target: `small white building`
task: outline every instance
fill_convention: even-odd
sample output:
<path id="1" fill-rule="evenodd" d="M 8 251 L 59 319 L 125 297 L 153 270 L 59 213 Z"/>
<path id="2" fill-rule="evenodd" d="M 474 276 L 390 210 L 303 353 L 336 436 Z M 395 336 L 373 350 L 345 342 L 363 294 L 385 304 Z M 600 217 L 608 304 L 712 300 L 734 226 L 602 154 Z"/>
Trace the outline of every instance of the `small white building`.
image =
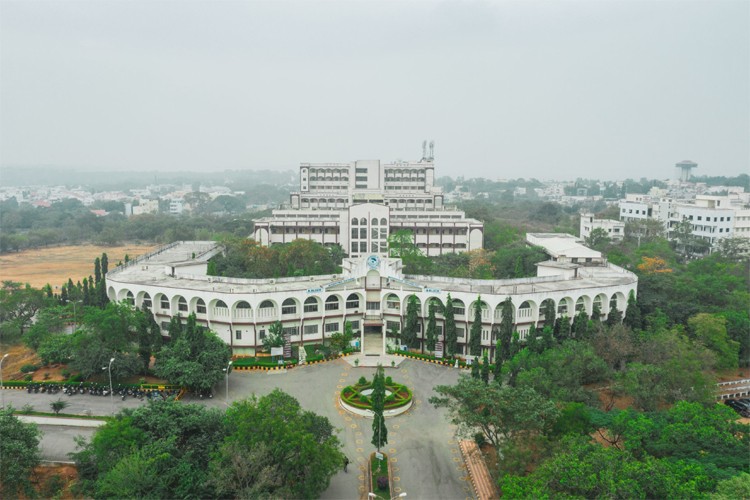
<path id="1" fill-rule="evenodd" d="M 624 222 L 618 220 L 606 219 L 598 219 L 591 213 L 581 213 L 580 220 L 580 227 L 579 236 L 583 239 L 588 238 L 591 233 L 594 229 L 603 229 L 612 241 L 621 241 L 624 237 Z"/>

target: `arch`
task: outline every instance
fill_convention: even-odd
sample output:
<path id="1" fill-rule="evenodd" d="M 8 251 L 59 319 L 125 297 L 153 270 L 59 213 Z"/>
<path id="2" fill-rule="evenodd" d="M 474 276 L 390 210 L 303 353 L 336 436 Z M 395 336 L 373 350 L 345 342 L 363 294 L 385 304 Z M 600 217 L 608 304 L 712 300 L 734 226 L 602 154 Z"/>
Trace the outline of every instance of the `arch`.
<path id="1" fill-rule="evenodd" d="M 352 218 L 351 223 L 352 226 L 357 226 L 358 224 L 358 220 L 355 216 L 355 218 Z"/>
<path id="2" fill-rule="evenodd" d="M 336 295 L 332 295 L 327 297 L 325 303 L 325 311 L 335 311 L 340 309 L 340 298 Z"/>
<path id="3" fill-rule="evenodd" d="M 422 310 L 422 302 L 419 298 L 419 297 L 412 293 L 412 294 L 407 295 L 404 299 L 402 306 L 404 312 L 405 314 L 408 310 L 408 305 L 410 300 L 412 296 L 416 297 L 417 307 L 418 312 L 419 310 L 419 315 L 422 316 L 421 312 Z"/>
<path id="4" fill-rule="evenodd" d="M 465 316 L 466 314 L 466 310 L 465 303 L 460 299 L 452 299 L 451 302 L 453 306 L 454 312 L 454 316 Z"/>
<path id="5" fill-rule="evenodd" d="M 386 218 L 381 218 L 380 221 L 380 225 L 385 226 L 389 225 Z"/>
<path id="6" fill-rule="evenodd" d="M 186 316 L 189 310 L 187 300 L 181 295 L 175 295 L 172 299 L 171 304 L 172 302 L 172 311 L 180 314 L 181 315 Z"/>
<path id="7" fill-rule="evenodd" d="M 517 311 L 516 316 L 519 320 L 532 321 L 536 321 L 538 311 L 536 302 L 532 300 L 524 300 L 519 306 Z"/>
<path id="8" fill-rule="evenodd" d="M 124 302 L 130 306 L 134 306 L 135 304 L 135 298 L 132 292 L 128 290 L 127 289 L 127 293 L 126 293 Z"/>
<path id="9" fill-rule="evenodd" d="M 360 225 L 365 225 L 365 226 L 367 225 L 367 221 L 364 217 L 360 219 Z"/>
<path id="10" fill-rule="evenodd" d="M 591 306 L 592 302 L 590 297 L 584 295 L 579 297 L 576 301 L 575 310 L 576 314 L 582 311 L 589 315 L 591 310 Z"/>
<path id="11" fill-rule="evenodd" d="M 320 308 L 320 298 L 313 296 L 306 298 L 303 304 L 303 313 L 309 313 L 318 312 Z"/>
<path id="12" fill-rule="evenodd" d="M 436 316 L 442 316 L 444 309 L 444 305 L 442 301 L 437 297 L 433 296 L 428 298 L 425 302 L 425 308 L 424 317 L 429 317 L 429 312 L 430 306 L 434 304 L 435 308 L 435 312 Z"/>
<path id="13" fill-rule="evenodd" d="M 359 309 L 361 302 L 361 298 L 359 294 L 355 293 L 352 293 L 347 296 L 346 303 L 346 310 L 355 309 Z"/>
<path id="14" fill-rule="evenodd" d="M 625 296 L 622 292 L 617 292 L 612 295 L 609 302 L 609 306 L 608 310 L 612 308 L 613 302 L 619 311 L 624 312 L 626 309 L 627 302 Z"/>
<path id="15" fill-rule="evenodd" d="M 198 298 L 193 300 L 193 305 L 192 309 L 195 311 L 196 315 L 205 315 L 207 312 L 206 304 L 204 300 L 202 298 L 198 297 Z"/>
<path id="16" fill-rule="evenodd" d="M 563 297 L 558 303 L 557 309 L 557 313 L 558 317 L 565 315 L 571 318 L 573 302 L 572 298 L 568 297 Z"/>
<path id="17" fill-rule="evenodd" d="M 114 287 L 110 286 L 107 291 L 107 295 L 110 301 L 112 302 L 116 302 L 117 300 L 117 295 L 115 290 Z"/>
<path id="18" fill-rule="evenodd" d="M 400 299 L 397 294 L 393 293 L 388 293 L 384 298 L 383 310 L 396 311 L 400 311 L 401 309 L 400 305 L 401 303 Z"/>
<path id="19" fill-rule="evenodd" d="M 152 305 L 152 300 L 150 295 L 146 292 L 139 292 L 136 303 L 141 308 L 145 307 L 150 310 L 153 306 Z"/>
<path id="20" fill-rule="evenodd" d="M 252 317 L 252 307 L 246 300 L 242 300 L 235 303 L 233 307 L 233 311 L 232 316 L 237 319 L 248 319 Z"/>
<path id="21" fill-rule="evenodd" d="M 474 317 L 475 311 L 478 305 L 481 309 L 481 314 L 482 320 L 489 320 L 489 305 L 484 300 L 480 301 L 476 301 L 476 300 L 471 303 L 470 310 L 470 317 L 473 321 Z"/>
<path id="22" fill-rule="evenodd" d="M 165 311 L 170 311 L 170 303 L 169 299 L 165 294 L 158 292 L 154 295 L 154 299 L 155 309 Z"/>
<path id="23" fill-rule="evenodd" d="M 273 318 L 277 316 L 277 308 L 276 304 L 273 300 L 267 299 L 261 302 L 257 309 L 257 318 Z"/>
<path id="24" fill-rule="evenodd" d="M 377 226 L 378 224 L 378 219 L 374 217 L 371 220 L 371 225 L 373 226 Z"/>
<path id="25" fill-rule="evenodd" d="M 286 298 L 282 303 L 282 307 L 281 309 L 282 315 L 296 314 L 298 309 L 298 301 L 293 298 Z"/>
<path id="26" fill-rule="evenodd" d="M 217 318 L 229 318 L 230 311 L 226 303 L 222 300 L 217 299 L 212 301 L 211 302 L 211 311 L 212 317 Z"/>
<path id="27" fill-rule="evenodd" d="M 606 294 L 600 292 L 594 299 L 592 305 L 592 316 L 593 314 L 593 307 L 598 306 L 601 315 L 606 314 L 607 310 L 606 311 L 605 305 L 608 303 Z"/>

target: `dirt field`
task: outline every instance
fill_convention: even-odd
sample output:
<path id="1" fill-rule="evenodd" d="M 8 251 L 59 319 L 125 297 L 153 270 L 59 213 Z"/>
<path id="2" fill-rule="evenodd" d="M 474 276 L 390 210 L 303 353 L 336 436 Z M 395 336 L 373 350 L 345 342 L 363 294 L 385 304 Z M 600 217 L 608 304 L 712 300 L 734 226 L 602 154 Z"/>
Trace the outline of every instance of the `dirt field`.
<path id="1" fill-rule="evenodd" d="M 114 267 L 128 254 L 131 258 L 147 253 L 157 247 L 154 246 L 133 245 L 115 246 L 111 247 L 91 245 L 53 247 L 0 255 L 0 280 L 9 280 L 27 283 L 39 289 L 48 283 L 54 288 L 66 282 L 69 278 L 76 282 L 94 273 L 94 259 L 107 252 L 110 269 Z"/>

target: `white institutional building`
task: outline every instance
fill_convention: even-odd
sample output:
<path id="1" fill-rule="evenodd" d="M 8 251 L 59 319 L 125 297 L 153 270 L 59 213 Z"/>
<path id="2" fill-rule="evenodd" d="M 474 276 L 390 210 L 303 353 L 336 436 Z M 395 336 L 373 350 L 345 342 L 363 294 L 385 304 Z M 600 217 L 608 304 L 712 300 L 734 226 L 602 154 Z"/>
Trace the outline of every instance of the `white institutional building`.
<path id="1" fill-rule="evenodd" d="M 690 223 L 693 234 L 713 245 L 720 239 L 725 237 L 750 238 L 750 193 L 732 193 L 724 196 L 698 195 L 692 200 L 677 200 L 667 197 L 657 197 L 641 194 L 628 194 L 619 204 L 621 221 L 631 221 L 653 219 L 660 221 L 664 226 L 668 236 L 671 240 L 675 228 L 684 220 Z"/>
<path id="2" fill-rule="evenodd" d="M 390 234 L 399 230 L 410 230 L 414 236 L 416 246 L 426 255 L 435 256 L 447 253 L 456 253 L 482 248 L 483 240 L 483 223 L 477 220 L 466 218 L 464 212 L 445 206 L 442 189 L 434 185 L 435 176 L 433 158 L 426 155 L 419 162 L 398 162 L 383 164 L 378 160 L 361 160 L 348 163 L 302 163 L 300 167 L 300 191 L 291 193 L 289 207 L 273 211 L 273 216 L 255 220 L 254 239 L 265 246 L 287 243 L 299 238 L 312 240 L 327 246 L 339 244 L 350 257 L 374 254 L 383 257 L 388 256 L 387 239 Z"/>
<path id="3" fill-rule="evenodd" d="M 604 318 L 613 304 L 624 314 L 629 293 L 637 289 L 637 275 L 607 262 L 600 253 L 583 246 L 578 238 L 563 234 L 528 234 L 527 242 L 546 248 L 551 260 L 538 264 L 538 277 L 506 280 L 486 280 L 403 275 L 401 259 L 383 257 L 381 251 L 370 252 L 358 251 L 359 256 L 343 260 L 341 274 L 273 279 L 243 279 L 207 276 L 207 261 L 223 249 L 215 242 L 198 241 L 173 243 L 112 270 L 107 274 L 108 296 L 112 300 L 150 308 L 165 334 L 170 318 L 195 313 L 198 323 L 211 329 L 231 347 L 235 355 L 252 355 L 260 348 L 271 324 L 279 320 L 295 345 L 318 344 L 335 332 L 343 331 L 345 322 L 350 322 L 366 352 L 384 353 L 390 340 L 385 334 L 393 329 L 404 330 L 407 302 L 413 294 L 419 302 L 420 338 L 424 337 L 430 303 L 445 304 L 449 293 L 454 307 L 460 353 L 467 353 L 468 334 L 476 307 L 481 308 L 483 351 L 493 360 L 496 340 L 491 332 L 501 321 L 502 301 L 510 297 L 515 308 L 514 327 L 524 338 L 532 325 L 542 325 L 544 301 L 552 301 L 558 316 L 572 317 L 581 309 L 590 315 L 597 304 Z M 443 314 L 437 314 L 438 338 L 442 340 Z M 387 212 L 389 206 L 373 205 Z M 368 217 L 367 228 L 372 229 Z"/>

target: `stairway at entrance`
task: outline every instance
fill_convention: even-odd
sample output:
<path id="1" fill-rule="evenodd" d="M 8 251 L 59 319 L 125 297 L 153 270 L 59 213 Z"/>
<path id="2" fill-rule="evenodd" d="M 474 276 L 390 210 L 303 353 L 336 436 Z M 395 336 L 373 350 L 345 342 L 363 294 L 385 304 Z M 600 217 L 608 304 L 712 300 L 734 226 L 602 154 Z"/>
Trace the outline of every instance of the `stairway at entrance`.
<path id="1" fill-rule="evenodd" d="M 363 346 L 363 354 L 368 355 L 380 355 L 384 354 L 384 349 L 383 342 L 382 333 L 364 333 Z"/>

